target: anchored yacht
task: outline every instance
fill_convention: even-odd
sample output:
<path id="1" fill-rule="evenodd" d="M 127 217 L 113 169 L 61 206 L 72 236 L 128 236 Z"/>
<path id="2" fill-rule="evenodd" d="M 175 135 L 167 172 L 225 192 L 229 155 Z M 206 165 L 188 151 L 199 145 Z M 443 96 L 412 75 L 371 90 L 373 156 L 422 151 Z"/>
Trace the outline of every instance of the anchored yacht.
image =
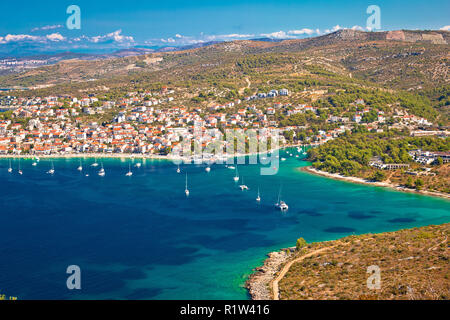
<path id="1" fill-rule="evenodd" d="M 287 211 L 289 207 L 288 206 L 285 202 L 281 200 L 281 186 L 280 188 L 279 194 L 278 196 L 278 200 L 276 204 L 275 203 L 275 207 L 279 209 L 279 210 L 284 212 Z"/>
<path id="2" fill-rule="evenodd" d="M 244 179 L 242 176 L 242 183 L 239 187 L 242 191 L 247 190 L 249 190 L 248 186 L 244 184 Z"/>
<path id="3" fill-rule="evenodd" d="M 189 196 L 190 193 L 188 187 L 188 179 L 187 174 L 186 172 L 186 177 L 185 188 L 185 192 L 186 196 Z"/>
<path id="4" fill-rule="evenodd" d="M 239 176 L 237 166 L 235 172 L 236 170 L 236 174 L 234 178 L 233 178 L 235 182 L 238 182 L 239 180 Z"/>
<path id="5" fill-rule="evenodd" d="M 98 175 L 103 177 L 104 175 L 105 177 L 105 171 L 103 167 L 103 163 L 102 162 L 101 168 L 98 173 Z"/>
<path id="6" fill-rule="evenodd" d="M 53 162 L 52 161 L 52 166 L 51 169 L 46 173 L 53 175 L 55 172 Z"/>
<path id="7" fill-rule="evenodd" d="M 20 164 L 20 159 L 19 157 L 18 171 L 18 172 L 21 176 L 23 174 L 23 170 L 22 172 Z"/>
<path id="8" fill-rule="evenodd" d="M 128 177 L 133 175 L 133 172 L 131 170 L 131 164 L 129 164 L 129 170 L 126 174 L 127 177 L 128 175 Z"/>

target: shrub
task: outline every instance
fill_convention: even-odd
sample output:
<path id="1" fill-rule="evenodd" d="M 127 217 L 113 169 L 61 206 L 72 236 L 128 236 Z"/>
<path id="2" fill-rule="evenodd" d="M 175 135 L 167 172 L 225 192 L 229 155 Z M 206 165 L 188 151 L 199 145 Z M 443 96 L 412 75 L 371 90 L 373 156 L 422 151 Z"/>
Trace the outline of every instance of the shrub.
<path id="1" fill-rule="evenodd" d="M 307 243 L 303 238 L 299 238 L 296 243 L 296 249 L 299 250 L 300 250 L 307 245 Z"/>

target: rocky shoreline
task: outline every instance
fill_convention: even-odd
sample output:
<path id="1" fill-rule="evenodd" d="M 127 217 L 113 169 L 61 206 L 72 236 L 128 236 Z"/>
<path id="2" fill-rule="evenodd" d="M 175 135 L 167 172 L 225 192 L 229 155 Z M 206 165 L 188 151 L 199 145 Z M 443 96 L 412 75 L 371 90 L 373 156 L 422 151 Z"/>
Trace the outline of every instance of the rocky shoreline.
<path id="1" fill-rule="evenodd" d="M 283 249 L 279 251 L 269 253 L 267 258 L 264 262 L 263 266 L 255 268 L 253 273 L 249 277 L 245 284 L 245 288 L 246 287 L 250 295 L 252 300 L 272 300 L 273 298 L 272 293 L 270 289 L 270 283 L 274 280 L 275 276 L 280 270 L 282 266 L 286 263 L 296 249 L 295 246 L 291 248 Z"/>

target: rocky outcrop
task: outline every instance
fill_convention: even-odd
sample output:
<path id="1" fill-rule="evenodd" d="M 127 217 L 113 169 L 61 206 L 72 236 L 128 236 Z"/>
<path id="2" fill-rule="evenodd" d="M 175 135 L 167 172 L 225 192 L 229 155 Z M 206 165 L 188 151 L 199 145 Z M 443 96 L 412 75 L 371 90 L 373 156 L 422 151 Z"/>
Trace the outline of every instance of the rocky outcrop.
<path id="1" fill-rule="evenodd" d="M 269 287 L 270 282 L 275 278 L 276 273 L 280 270 L 282 265 L 285 263 L 295 250 L 295 247 L 286 249 L 276 252 L 272 252 L 268 254 L 268 257 L 265 261 L 263 266 L 254 269 L 254 273 L 250 276 L 246 283 L 246 287 L 248 291 L 251 296 L 252 300 L 269 300 L 273 299 Z"/>

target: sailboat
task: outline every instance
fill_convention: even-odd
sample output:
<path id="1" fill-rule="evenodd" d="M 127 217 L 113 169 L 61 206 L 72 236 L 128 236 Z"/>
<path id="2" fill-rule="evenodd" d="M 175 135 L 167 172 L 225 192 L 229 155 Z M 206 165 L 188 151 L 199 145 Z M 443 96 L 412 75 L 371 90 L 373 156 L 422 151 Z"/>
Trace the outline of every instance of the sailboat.
<path id="1" fill-rule="evenodd" d="M 248 186 L 244 184 L 244 179 L 242 176 L 242 183 L 239 187 L 242 191 L 247 190 L 249 190 Z"/>
<path id="2" fill-rule="evenodd" d="M 128 175 L 128 177 L 133 175 L 133 172 L 131 170 L 131 164 L 129 164 L 129 170 L 126 174 L 127 177 Z"/>
<path id="3" fill-rule="evenodd" d="M 55 172 L 53 162 L 52 161 L 52 166 L 51 169 L 46 173 L 53 175 Z"/>
<path id="4" fill-rule="evenodd" d="M 105 177 L 105 171 L 103 167 L 103 162 L 101 165 L 101 169 L 99 170 L 98 175 L 103 177 L 104 175 Z"/>
<path id="5" fill-rule="evenodd" d="M 280 188 L 279 194 L 278 196 L 278 200 L 276 204 L 275 203 L 275 207 L 284 212 L 288 210 L 289 207 L 288 206 L 285 202 L 281 200 L 281 186 Z"/>
<path id="6" fill-rule="evenodd" d="M 258 203 L 261 201 L 260 193 L 259 186 L 258 189 L 258 194 L 256 200 Z"/>
<path id="7" fill-rule="evenodd" d="M 205 168 L 205 171 L 209 173 L 211 170 L 211 168 L 209 166 Z"/>
<path id="8" fill-rule="evenodd" d="M 81 172 L 83 169 L 81 160 L 80 159 L 80 164 L 78 168 L 76 169 Z"/>
<path id="9" fill-rule="evenodd" d="M 234 178 L 233 178 L 235 182 L 238 182 L 239 180 L 239 176 L 237 166 L 236 167 L 236 171 L 235 169 L 236 173 L 236 174 Z"/>
<path id="10" fill-rule="evenodd" d="M 135 164 L 135 167 L 140 168 L 141 167 L 141 163 L 139 162 Z"/>
<path id="11" fill-rule="evenodd" d="M 32 164 L 32 166 L 37 166 L 37 162 L 35 160 Z"/>
<path id="12" fill-rule="evenodd" d="M 186 174 L 186 179 L 185 188 L 185 192 L 186 196 L 189 196 L 190 193 L 188 187 L 188 181 L 187 172 Z"/>
<path id="13" fill-rule="evenodd" d="M 23 174 L 23 170 L 22 172 L 20 164 L 20 159 L 19 157 L 18 171 L 18 172 L 21 176 Z"/>
<path id="14" fill-rule="evenodd" d="M 179 164 L 176 172 L 178 173 L 181 173 L 181 170 Z"/>
<path id="15" fill-rule="evenodd" d="M 90 166 L 95 167 L 99 166 L 98 165 L 98 164 L 96 160 L 96 157 L 94 161 L 94 163 Z"/>
<path id="16" fill-rule="evenodd" d="M 9 163 L 8 173 L 12 173 L 13 170 L 11 164 L 11 160 L 10 158 Z"/>

